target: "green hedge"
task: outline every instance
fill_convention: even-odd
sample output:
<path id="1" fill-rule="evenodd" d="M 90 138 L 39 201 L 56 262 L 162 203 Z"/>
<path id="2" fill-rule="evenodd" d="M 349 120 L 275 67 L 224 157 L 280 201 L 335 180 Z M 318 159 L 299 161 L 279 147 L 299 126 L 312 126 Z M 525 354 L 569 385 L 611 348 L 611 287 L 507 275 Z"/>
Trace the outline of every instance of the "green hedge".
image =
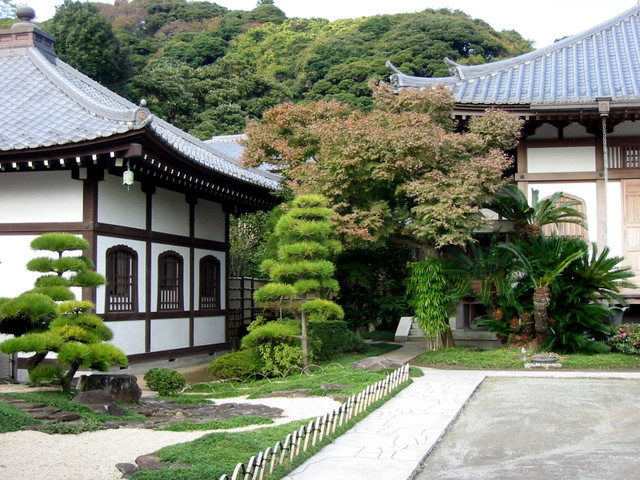
<path id="1" fill-rule="evenodd" d="M 208 371 L 215 379 L 223 380 L 224 379 L 245 379 L 262 372 L 264 368 L 264 361 L 256 347 L 230 353 L 217 357 L 209 364 Z"/>
<path id="2" fill-rule="evenodd" d="M 326 361 L 334 359 L 344 352 L 359 352 L 363 351 L 365 347 L 364 342 L 359 336 L 349 329 L 347 323 L 343 321 L 338 320 L 334 321 L 313 321 L 308 323 L 309 333 L 309 337 L 319 339 L 321 343 L 318 350 L 315 353 L 316 359 L 320 361 Z"/>

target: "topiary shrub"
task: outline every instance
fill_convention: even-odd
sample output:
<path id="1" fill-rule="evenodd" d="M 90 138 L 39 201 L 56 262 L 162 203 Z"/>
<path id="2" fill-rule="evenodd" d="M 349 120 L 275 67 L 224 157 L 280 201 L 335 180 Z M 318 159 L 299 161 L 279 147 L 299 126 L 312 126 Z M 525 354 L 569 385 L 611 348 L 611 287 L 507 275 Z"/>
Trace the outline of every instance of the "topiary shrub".
<path id="1" fill-rule="evenodd" d="M 151 368 L 144 376 L 143 378 L 149 388 L 162 396 L 174 394 L 178 392 L 186 386 L 186 379 L 184 375 L 174 370 L 163 368 Z"/>
<path id="2" fill-rule="evenodd" d="M 300 371 L 302 362 L 302 348 L 298 345 L 292 345 L 285 343 L 265 343 L 257 347 L 264 361 L 264 367 L 263 371 L 266 376 L 275 376 L 288 375 L 292 373 L 296 373 Z"/>
<path id="3" fill-rule="evenodd" d="M 58 365 L 46 364 L 40 364 L 33 369 L 29 374 L 29 382 L 35 385 L 43 383 L 49 383 L 55 385 L 62 385 L 64 382 L 65 372 Z"/>
<path id="4" fill-rule="evenodd" d="M 242 380 L 263 372 L 265 363 L 257 348 L 249 348 L 219 356 L 212 360 L 208 367 L 208 372 L 217 380 L 241 379 Z"/>
<path id="5" fill-rule="evenodd" d="M 309 322 L 309 335 L 319 340 L 319 344 L 315 353 L 317 359 L 321 361 L 327 361 L 337 357 L 342 353 L 347 352 L 361 352 L 366 348 L 363 339 L 349 329 L 346 322 L 339 320 L 334 321 L 325 321 Z"/>

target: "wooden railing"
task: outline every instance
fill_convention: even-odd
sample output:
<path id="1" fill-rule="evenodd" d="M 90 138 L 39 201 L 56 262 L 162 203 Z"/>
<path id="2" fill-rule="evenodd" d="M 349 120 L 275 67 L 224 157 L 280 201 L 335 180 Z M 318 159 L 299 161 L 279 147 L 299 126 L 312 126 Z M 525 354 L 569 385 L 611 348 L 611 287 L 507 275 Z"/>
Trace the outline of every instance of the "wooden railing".
<path id="1" fill-rule="evenodd" d="M 398 387 L 407 381 L 409 377 L 409 365 L 405 365 L 391 373 L 383 380 L 371 385 L 361 392 L 353 395 L 334 411 L 310 421 L 308 425 L 304 426 L 288 435 L 283 442 L 278 442 L 257 455 L 252 457 L 245 463 L 239 463 L 231 476 L 225 474 L 221 476 L 219 480 L 262 480 L 267 474 L 272 474 L 276 466 L 288 464 L 294 461 L 297 456 L 320 443 L 326 438 L 334 434 L 337 428 L 345 424 L 364 411 L 375 402 L 385 397 Z"/>

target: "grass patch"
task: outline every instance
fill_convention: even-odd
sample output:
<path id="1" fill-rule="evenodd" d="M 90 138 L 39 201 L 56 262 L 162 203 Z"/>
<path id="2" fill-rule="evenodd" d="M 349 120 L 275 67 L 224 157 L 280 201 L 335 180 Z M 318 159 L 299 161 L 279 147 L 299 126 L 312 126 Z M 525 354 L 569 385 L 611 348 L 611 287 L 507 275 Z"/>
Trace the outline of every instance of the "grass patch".
<path id="1" fill-rule="evenodd" d="M 482 351 L 467 347 L 456 347 L 454 348 L 445 348 L 433 351 L 428 351 L 419 356 L 415 363 L 420 366 L 439 367 L 450 367 L 476 369 L 522 369 L 524 364 L 521 352 L 517 350 L 503 349 Z M 615 353 L 589 355 L 581 354 L 572 354 L 562 355 L 561 363 L 565 369 L 619 369 L 640 368 L 640 357 Z"/>
<path id="2" fill-rule="evenodd" d="M 188 431 L 224 430 L 255 425 L 262 425 L 275 423 L 270 417 L 257 416 L 237 415 L 231 418 L 220 420 L 198 423 L 181 422 L 174 425 L 169 426 L 159 429 L 166 431 L 175 431 L 177 432 Z"/>
<path id="3" fill-rule="evenodd" d="M 360 332 L 360 336 L 364 339 L 378 341 L 393 342 L 395 339 L 395 331 L 377 330 L 369 332 Z"/>
<path id="4" fill-rule="evenodd" d="M 189 394 L 200 393 L 209 398 L 222 398 L 246 395 L 250 398 L 257 398 L 277 391 L 288 390 L 308 390 L 308 396 L 326 396 L 337 393 L 348 395 L 360 392 L 370 384 L 374 383 L 385 377 L 389 372 L 381 371 L 375 372 L 351 369 L 351 365 L 358 360 L 373 356 L 381 356 L 400 347 L 400 345 L 394 344 L 382 343 L 368 346 L 366 353 L 348 354 L 325 364 L 315 367 L 312 374 L 301 373 L 280 377 L 241 381 L 203 382 L 196 384 L 184 391 Z M 320 387 L 326 384 L 334 384 L 349 385 L 350 388 L 338 389 L 324 389 Z M 181 395 L 176 395 L 173 399 Z"/>
<path id="5" fill-rule="evenodd" d="M 287 435 L 303 426 L 307 426 L 310 420 L 304 420 L 277 426 L 264 428 L 248 432 L 226 433 L 213 433 L 191 442 L 166 447 L 156 452 L 163 462 L 176 463 L 185 463 L 193 465 L 189 468 L 177 468 L 141 471 L 134 474 L 131 480 L 200 480 L 206 478 L 219 478 L 224 474 L 230 475 L 238 463 L 248 461 L 250 457 L 255 455 L 278 442 L 283 442 Z M 401 387 L 388 397 L 377 402 L 349 422 L 337 428 L 335 434 L 318 443 L 314 449 L 310 449 L 296 458 L 290 465 L 277 467 L 273 476 L 267 477 L 273 479 L 282 477 L 348 429 L 355 423 L 398 393 L 405 387 Z"/>
<path id="6" fill-rule="evenodd" d="M 308 395 L 319 396 L 326 396 L 337 392 L 334 390 L 322 389 L 321 386 L 327 384 L 334 384 L 349 385 L 349 388 L 340 389 L 339 392 L 348 395 L 362 391 L 367 385 L 377 382 L 389 373 L 385 371 L 374 372 L 361 370 L 354 370 L 338 364 L 333 364 L 323 367 L 319 367 L 311 374 L 302 373 L 285 377 L 239 382 L 216 382 L 200 383 L 185 391 L 191 393 L 208 393 L 209 398 L 222 398 L 247 395 L 251 398 L 257 398 L 277 391 L 305 389 L 309 391 Z"/>
<path id="7" fill-rule="evenodd" d="M 67 425 L 63 423 L 48 425 L 40 430 L 46 433 L 67 434 L 76 434 L 85 431 L 104 429 L 104 422 L 117 420 L 122 421 L 144 421 L 146 417 L 140 414 L 129 412 L 124 407 L 125 415 L 121 417 L 117 417 L 93 412 L 88 406 L 72 402 L 73 394 L 68 394 L 61 392 L 29 392 L 25 393 L 6 393 L 5 396 L 16 398 L 29 402 L 40 403 L 66 411 L 78 413 L 85 424 L 81 425 Z M 1 414 L 0 419 L 0 433 L 20 430 L 23 425 L 14 422 L 13 416 Z M 30 424 L 40 423 L 25 413 L 19 412 L 30 419 Z M 11 407 L 14 411 L 18 409 L 0 401 L 0 408 Z M 28 421 L 22 417 L 24 421 Z"/>
<path id="8" fill-rule="evenodd" d="M 9 404 L 0 401 L 0 433 L 6 433 L 20 430 L 25 426 L 41 423 L 25 413 L 21 410 Z"/>

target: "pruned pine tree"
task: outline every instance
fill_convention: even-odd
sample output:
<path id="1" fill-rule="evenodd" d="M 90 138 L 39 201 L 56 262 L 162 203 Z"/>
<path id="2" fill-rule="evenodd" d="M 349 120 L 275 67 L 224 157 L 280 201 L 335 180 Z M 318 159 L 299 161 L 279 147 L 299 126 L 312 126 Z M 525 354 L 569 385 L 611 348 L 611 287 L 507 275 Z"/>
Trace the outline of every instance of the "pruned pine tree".
<path id="1" fill-rule="evenodd" d="M 326 199 L 320 195 L 306 195 L 295 198 L 289 205 L 286 212 L 276 224 L 274 234 L 278 241 L 278 251 L 277 258 L 263 261 L 262 269 L 274 282 L 256 291 L 255 296 L 257 302 L 264 306 L 273 307 L 290 313 L 301 322 L 302 369 L 307 370 L 309 357 L 307 321 L 312 320 L 341 319 L 345 316 L 342 307 L 329 299 L 339 291 L 339 284 L 334 278 L 335 265 L 330 259 L 341 250 L 341 244 L 333 238 L 333 228 L 329 219 L 331 211 L 326 205 Z"/>
<path id="2" fill-rule="evenodd" d="M 105 371 L 113 364 L 128 365 L 128 359 L 122 351 L 113 345 L 105 342 L 112 338 L 112 333 L 101 318 L 90 311 L 96 307 L 91 301 L 77 301 L 71 287 L 94 288 L 105 283 L 104 277 L 94 271 L 93 263 L 80 253 L 90 247 L 86 240 L 69 233 L 46 233 L 34 239 L 31 244 L 32 250 L 52 252 L 53 256 L 43 256 L 32 259 L 27 264 L 27 270 L 43 273 L 35 282 L 35 288 L 13 299 L 6 299 L 0 305 L 0 332 L 16 335 L 0 344 L 0 351 L 5 353 L 36 352 L 27 362 L 30 377 L 43 377 L 36 372 L 49 353 L 57 353 L 57 363 L 68 367 L 66 372 L 48 370 L 52 376 L 60 380 L 64 391 L 68 392 L 75 374 L 80 367 Z"/>

